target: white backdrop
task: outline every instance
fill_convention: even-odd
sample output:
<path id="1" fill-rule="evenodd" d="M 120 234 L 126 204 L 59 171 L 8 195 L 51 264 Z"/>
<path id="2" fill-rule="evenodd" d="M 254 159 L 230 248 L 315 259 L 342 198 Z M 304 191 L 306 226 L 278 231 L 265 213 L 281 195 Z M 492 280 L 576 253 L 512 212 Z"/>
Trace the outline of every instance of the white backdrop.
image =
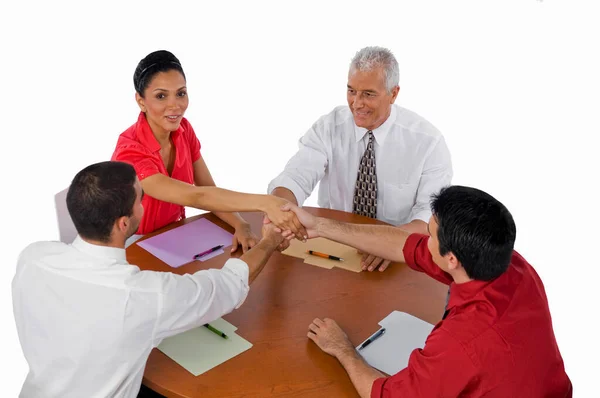
<path id="1" fill-rule="evenodd" d="M 187 114 L 202 143 L 204 156 L 218 185 L 239 191 L 262 192 L 297 148 L 297 140 L 319 116 L 344 103 L 347 66 L 355 51 L 368 44 L 389 47 L 400 61 L 401 89 L 397 103 L 422 115 L 444 132 L 454 160 L 454 183 L 479 187 L 505 203 L 515 217 L 518 230 L 516 248 L 536 267 L 547 288 L 556 336 L 577 396 L 593 395 L 599 351 L 592 319 L 597 315 L 599 264 L 596 245 L 598 224 L 598 175 L 597 146 L 600 79 L 598 10 L 595 1 L 559 0 L 349 1 L 302 1 L 294 3 L 270 1 L 208 2 L 95 2 L 14 2 L 0 6 L 2 93 L 0 97 L 4 143 L 2 150 L 3 268 L 0 274 L 0 317 L 4 344 L 0 362 L 3 396 L 16 396 L 27 372 L 13 321 L 10 287 L 18 253 L 31 241 L 58 239 L 52 195 L 66 187 L 75 173 L 88 164 L 109 159 L 119 134 L 137 120 L 132 77 L 137 62 L 152 50 L 167 49 L 178 55 L 188 76 L 190 104 Z M 316 205 L 315 194 L 306 204 Z"/>

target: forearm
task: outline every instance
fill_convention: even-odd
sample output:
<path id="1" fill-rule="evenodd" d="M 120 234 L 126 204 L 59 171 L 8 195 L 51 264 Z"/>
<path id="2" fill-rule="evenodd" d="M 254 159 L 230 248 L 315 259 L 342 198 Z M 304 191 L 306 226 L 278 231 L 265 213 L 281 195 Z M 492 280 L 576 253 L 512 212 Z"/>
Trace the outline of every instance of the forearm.
<path id="1" fill-rule="evenodd" d="M 403 248 L 410 233 L 396 227 L 388 226 L 352 224 L 344 223 L 329 219 L 322 218 L 318 218 L 317 225 L 317 234 L 322 237 L 342 243 L 358 249 L 360 251 L 379 257 L 396 262 L 405 262 Z"/>
<path id="2" fill-rule="evenodd" d="M 372 387 L 375 380 L 382 377 L 385 377 L 385 375 L 367 364 L 361 356 L 352 348 L 351 348 L 336 356 L 348 374 L 356 390 L 362 398 L 370 398 Z"/>
<path id="3" fill-rule="evenodd" d="M 223 212 L 217 211 L 213 213 L 222 220 L 228 224 L 235 229 L 239 229 L 242 225 L 247 224 L 247 221 L 243 219 L 239 213 L 235 212 Z"/>
<path id="4" fill-rule="evenodd" d="M 287 188 L 283 187 L 277 187 L 272 191 L 272 195 L 280 197 L 287 200 L 292 203 L 296 205 L 298 205 L 297 199 L 296 198 L 293 192 Z"/>
<path id="5" fill-rule="evenodd" d="M 279 243 L 275 241 L 262 239 L 256 246 L 241 256 L 240 259 L 247 263 L 249 269 L 249 283 L 250 285 L 262 270 Z"/>
<path id="6" fill-rule="evenodd" d="M 261 211 L 265 211 L 268 195 L 242 193 L 216 187 L 204 186 L 202 187 L 196 187 L 196 192 L 193 199 L 192 207 L 215 212 Z M 229 223 L 226 219 L 225 221 Z"/>

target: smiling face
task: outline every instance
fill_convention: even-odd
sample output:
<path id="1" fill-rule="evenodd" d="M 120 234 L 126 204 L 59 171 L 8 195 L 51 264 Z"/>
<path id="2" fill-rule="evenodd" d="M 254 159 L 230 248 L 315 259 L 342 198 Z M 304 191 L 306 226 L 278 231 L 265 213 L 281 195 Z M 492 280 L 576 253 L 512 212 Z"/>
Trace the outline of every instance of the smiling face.
<path id="1" fill-rule="evenodd" d="M 153 132 L 157 135 L 163 135 L 167 133 L 178 129 L 188 105 L 189 100 L 187 94 L 186 81 L 183 75 L 177 70 L 173 70 L 157 73 L 152 79 L 149 85 L 144 91 L 143 97 L 136 92 L 136 100 L 140 108 L 146 115 L 147 120 Z"/>
<path id="2" fill-rule="evenodd" d="M 355 70 L 351 69 L 348 77 L 347 92 L 347 100 L 357 126 L 365 128 L 369 130 L 373 130 L 380 126 L 386 121 L 390 114 L 391 110 L 391 105 L 394 103 L 399 91 L 399 87 L 395 86 L 389 93 L 386 88 L 385 79 L 385 75 L 383 67 L 376 67 L 367 71 Z"/>

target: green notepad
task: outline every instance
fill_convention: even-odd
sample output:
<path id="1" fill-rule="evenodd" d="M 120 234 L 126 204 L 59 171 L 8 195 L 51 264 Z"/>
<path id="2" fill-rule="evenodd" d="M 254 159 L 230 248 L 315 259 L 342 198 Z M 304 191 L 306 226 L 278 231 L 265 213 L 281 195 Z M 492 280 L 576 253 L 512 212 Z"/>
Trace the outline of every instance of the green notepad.
<path id="1" fill-rule="evenodd" d="M 247 350 L 252 347 L 252 344 L 235 333 L 237 327 L 220 318 L 210 322 L 210 325 L 224 332 L 229 337 L 226 339 L 217 335 L 205 327 L 201 326 L 183 333 L 164 339 L 157 348 L 195 376 L 197 376 L 217 366 Z"/>

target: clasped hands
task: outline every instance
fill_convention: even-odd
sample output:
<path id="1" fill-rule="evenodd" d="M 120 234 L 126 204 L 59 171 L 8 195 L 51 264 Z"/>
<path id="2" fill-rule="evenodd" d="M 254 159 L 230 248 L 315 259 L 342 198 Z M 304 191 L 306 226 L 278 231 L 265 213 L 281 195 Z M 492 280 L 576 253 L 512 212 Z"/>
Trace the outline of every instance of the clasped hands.
<path id="1" fill-rule="evenodd" d="M 263 223 L 264 225 L 273 224 L 275 232 L 280 233 L 283 238 L 276 250 L 281 252 L 288 248 L 292 239 L 296 238 L 302 241 L 319 236 L 317 229 L 318 218 L 309 213 L 300 207 L 282 198 L 272 196 L 273 200 L 272 204 L 265 212 Z M 391 261 L 366 253 L 358 253 L 362 254 L 361 265 L 363 270 L 372 271 L 376 269 L 383 272 L 389 265 Z"/>

